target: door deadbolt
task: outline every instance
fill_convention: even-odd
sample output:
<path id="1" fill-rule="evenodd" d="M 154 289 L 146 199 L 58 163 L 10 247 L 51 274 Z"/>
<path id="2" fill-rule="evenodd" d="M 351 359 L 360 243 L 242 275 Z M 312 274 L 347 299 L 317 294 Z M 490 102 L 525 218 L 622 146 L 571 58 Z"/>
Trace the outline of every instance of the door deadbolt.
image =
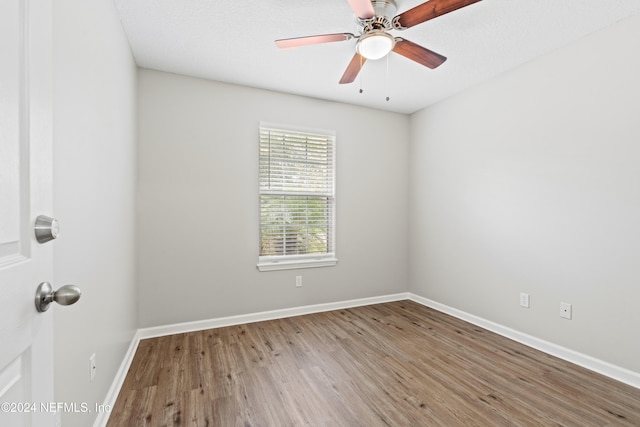
<path id="1" fill-rule="evenodd" d="M 40 243 L 45 243 L 49 241 L 53 240 L 57 238 L 59 234 L 59 224 L 57 220 L 53 218 L 43 215 L 39 215 L 36 219 L 34 228 L 36 240 Z"/>

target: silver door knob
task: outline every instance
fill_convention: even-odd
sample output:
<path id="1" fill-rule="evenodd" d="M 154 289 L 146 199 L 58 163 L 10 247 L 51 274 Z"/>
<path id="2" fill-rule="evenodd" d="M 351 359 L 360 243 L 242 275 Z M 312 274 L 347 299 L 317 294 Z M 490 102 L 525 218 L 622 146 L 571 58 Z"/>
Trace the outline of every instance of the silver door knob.
<path id="1" fill-rule="evenodd" d="M 81 293 L 80 289 L 76 286 L 72 285 L 64 285 L 56 291 L 53 291 L 51 284 L 47 282 L 41 282 L 37 289 L 35 297 L 35 304 L 38 312 L 43 312 L 48 310 L 50 303 L 55 301 L 57 303 L 61 305 L 72 305 L 80 299 Z"/>

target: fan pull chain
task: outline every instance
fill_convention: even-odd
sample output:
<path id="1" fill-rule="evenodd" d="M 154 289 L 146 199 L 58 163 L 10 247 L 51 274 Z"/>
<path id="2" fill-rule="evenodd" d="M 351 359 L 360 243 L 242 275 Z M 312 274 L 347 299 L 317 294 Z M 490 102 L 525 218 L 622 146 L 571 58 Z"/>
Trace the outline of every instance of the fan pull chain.
<path id="1" fill-rule="evenodd" d="M 390 99 L 389 95 L 388 97 L 389 91 L 389 59 L 390 55 L 388 54 L 387 53 L 386 62 L 386 86 L 385 91 L 387 92 L 386 101 L 388 102 Z"/>
<path id="2" fill-rule="evenodd" d="M 363 81 L 362 75 L 363 59 L 361 55 L 360 58 L 360 69 L 358 73 L 358 78 L 360 85 L 359 93 L 363 93 L 363 86 L 362 79 Z"/>

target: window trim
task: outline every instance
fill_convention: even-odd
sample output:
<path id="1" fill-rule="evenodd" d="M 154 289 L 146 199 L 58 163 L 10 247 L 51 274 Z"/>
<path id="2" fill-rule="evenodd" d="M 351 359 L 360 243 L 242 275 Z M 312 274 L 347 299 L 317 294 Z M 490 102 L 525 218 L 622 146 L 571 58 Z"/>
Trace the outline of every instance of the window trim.
<path id="1" fill-rule="evenodd" d="M 291 255 L 287 256 L 260 256 L 257 265 L 259 271 L 271 271 L 293 269 L 299 269 L 335 266 L 338 262 L 334 252 L 330 254 L 324 254 L 320 256 L 316 254 L 308 255 L 301 255 L 295 256 Z"/>
<path id="2" fill-rule="evenodd" d="M 268 255 L 264 256 L 258 255 L 257 267 L 259 271 L 272 271 L 294 269 L 300 269 L 335 266 L 338 261 L 336 254 L 336 242 L 335 238 L 336 234 L 336 177 L 336 132 L 324 129 L 315 129 L 270 122 L 260 121 L 258 131 L 262 128 L 269 128 L 302 133 L 319 134 L 333 137 L 333 172 L 333 186 L 332 190 L 334 203 L 331 236 L 333 247 L 333 251 L 328 253 L 320 254 L 286 255 Z M 258 179 L 258 200 L 260 197 L 260 179 Z M 259 224 L 258 229 L 258 241 L 260 241 L 261 228 Z M 260 206 L 258 206 L 258 213 L 260 213 Z"/>

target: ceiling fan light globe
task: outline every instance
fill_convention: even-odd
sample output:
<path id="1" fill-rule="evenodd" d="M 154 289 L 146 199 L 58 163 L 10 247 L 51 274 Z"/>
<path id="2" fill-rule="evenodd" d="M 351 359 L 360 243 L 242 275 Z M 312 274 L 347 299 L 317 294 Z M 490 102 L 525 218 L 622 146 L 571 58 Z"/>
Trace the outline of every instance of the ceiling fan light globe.
<path id="1" fill-rule="evenodd" d="M 395 44 L 394 38 L 388 34 L 383 32 L 375 32 L 361 37 L 357 46 L 358 53 L 365 58 L 369 60 L 374 60 L 382 58 L 388 54 L 393 48 Z"/>

